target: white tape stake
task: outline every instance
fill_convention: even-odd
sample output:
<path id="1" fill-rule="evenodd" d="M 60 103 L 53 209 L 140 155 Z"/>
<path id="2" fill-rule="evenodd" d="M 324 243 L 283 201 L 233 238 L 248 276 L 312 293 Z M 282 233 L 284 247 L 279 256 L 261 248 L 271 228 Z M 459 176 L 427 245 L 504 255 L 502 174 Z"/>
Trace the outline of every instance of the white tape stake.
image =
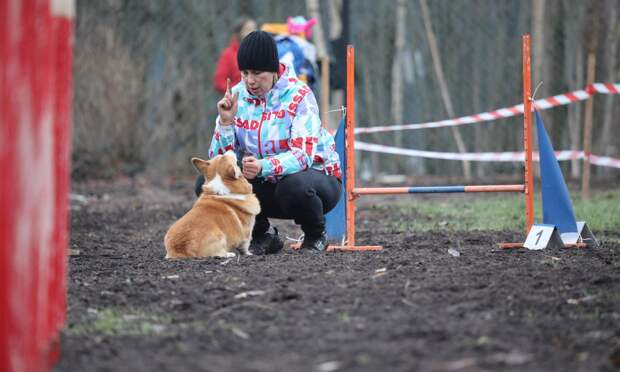
<path id="1" fill-rule="evenodd" d="M 557 229 L 554 225 L 540 224 L 534 224 L 528 234 L 525 242 L 523 246 L 531 250 L 539 250 L 547 248 L 559 248 L 563 247 L 563 242 Z"/>
<path id="2" fill-rule="evenodd" d="M 51 0 L 51 15 L 56 16 L 69 18 L 71 19 L 75 17 L 75 0 Z"/>

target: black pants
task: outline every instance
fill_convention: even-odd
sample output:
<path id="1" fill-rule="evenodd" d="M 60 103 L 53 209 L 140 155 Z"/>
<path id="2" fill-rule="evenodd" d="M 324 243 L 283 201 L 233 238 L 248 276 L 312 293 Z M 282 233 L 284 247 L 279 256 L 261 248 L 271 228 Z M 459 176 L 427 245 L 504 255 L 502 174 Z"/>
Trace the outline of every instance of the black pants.
<path id="1" fill-rule="evenodd" d="M 325 214 L 335 207 L 339 200 L 342 187 L 340 181 L 335 177 L 313 169 L 308 170 L 286 176 L 276 183 L 266 182 L 259 178 L 250 181 L 253 187 L 253 191 L 259 200 L 261 207 L 261 213 L 257 216 L 252 236 L 259 236 L 267 232 L 270 226 L 268 218 L 293 219 L 296 224 L 300 225 L 306 236 L 317 236 L 325 230 Z M 204 181 L 204 176 L 199 176 L 196 183 L 196 195 L 200 195 Z"/>

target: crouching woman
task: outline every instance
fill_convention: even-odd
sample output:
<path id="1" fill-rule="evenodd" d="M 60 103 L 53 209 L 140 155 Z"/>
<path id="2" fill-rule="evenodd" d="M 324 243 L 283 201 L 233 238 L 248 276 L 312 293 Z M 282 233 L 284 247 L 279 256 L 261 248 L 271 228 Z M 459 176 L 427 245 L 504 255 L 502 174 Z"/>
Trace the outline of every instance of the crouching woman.
<path id="1" fill-rule="evenodd" d="M 299 80 L 289 66 L 279 63 L 275 41 L 267 32 L 254 31 L 243 39 L 238 50 L 237 59 L 242 78 L 240 83 L 231 89 L 229 83 L 223 98 L 217 104 L 219 114 L 209 152 L 209 158 L 233 149 L 242 163 L 243 175 L 250 181 L 261 206 L 261 212 L 256 218 L 250 250 L 256 253 L 275 253 L 282 249 L 283 243 L 275 228 L 270 229 L 269 218 L 291 219 L 302 228 L 304 238 L 300 248 L 307 250 L 324 251 L 328 245 L 325 229 L 325 214 L 335 207 L 341 194 L 341 169 L 333 138 L 321 125 L 316 99 L 307 85 Z M 204 178 L 197 179 L 196 194 L 200 194 Z"/>

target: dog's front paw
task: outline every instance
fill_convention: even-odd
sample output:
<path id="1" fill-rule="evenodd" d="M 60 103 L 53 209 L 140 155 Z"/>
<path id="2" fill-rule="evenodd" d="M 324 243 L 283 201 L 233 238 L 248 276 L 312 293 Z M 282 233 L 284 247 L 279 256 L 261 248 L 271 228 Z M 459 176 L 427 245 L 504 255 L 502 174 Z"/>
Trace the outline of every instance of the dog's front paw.
<path id="1" fill-rule="evenodd" d="M 227 252 L 223 257 L 227 258 L 231 258 L 236 256 L 236 253 L 232 252 Z"/>

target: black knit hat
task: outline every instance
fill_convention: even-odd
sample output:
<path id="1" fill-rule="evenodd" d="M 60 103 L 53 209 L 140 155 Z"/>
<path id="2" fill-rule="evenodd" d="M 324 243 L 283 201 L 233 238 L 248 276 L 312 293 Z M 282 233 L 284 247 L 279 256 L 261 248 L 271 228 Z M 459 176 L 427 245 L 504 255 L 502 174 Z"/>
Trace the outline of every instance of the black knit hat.
<path id="1" fill-rule="evenodd" d="M 269 33 L 262 31 L 253 31 L 242 40 L 238 50 L 237 59 L 239 70 L 251 70 L 277 72 L 279 65 L 278 53 L 275 41 Z"/>

